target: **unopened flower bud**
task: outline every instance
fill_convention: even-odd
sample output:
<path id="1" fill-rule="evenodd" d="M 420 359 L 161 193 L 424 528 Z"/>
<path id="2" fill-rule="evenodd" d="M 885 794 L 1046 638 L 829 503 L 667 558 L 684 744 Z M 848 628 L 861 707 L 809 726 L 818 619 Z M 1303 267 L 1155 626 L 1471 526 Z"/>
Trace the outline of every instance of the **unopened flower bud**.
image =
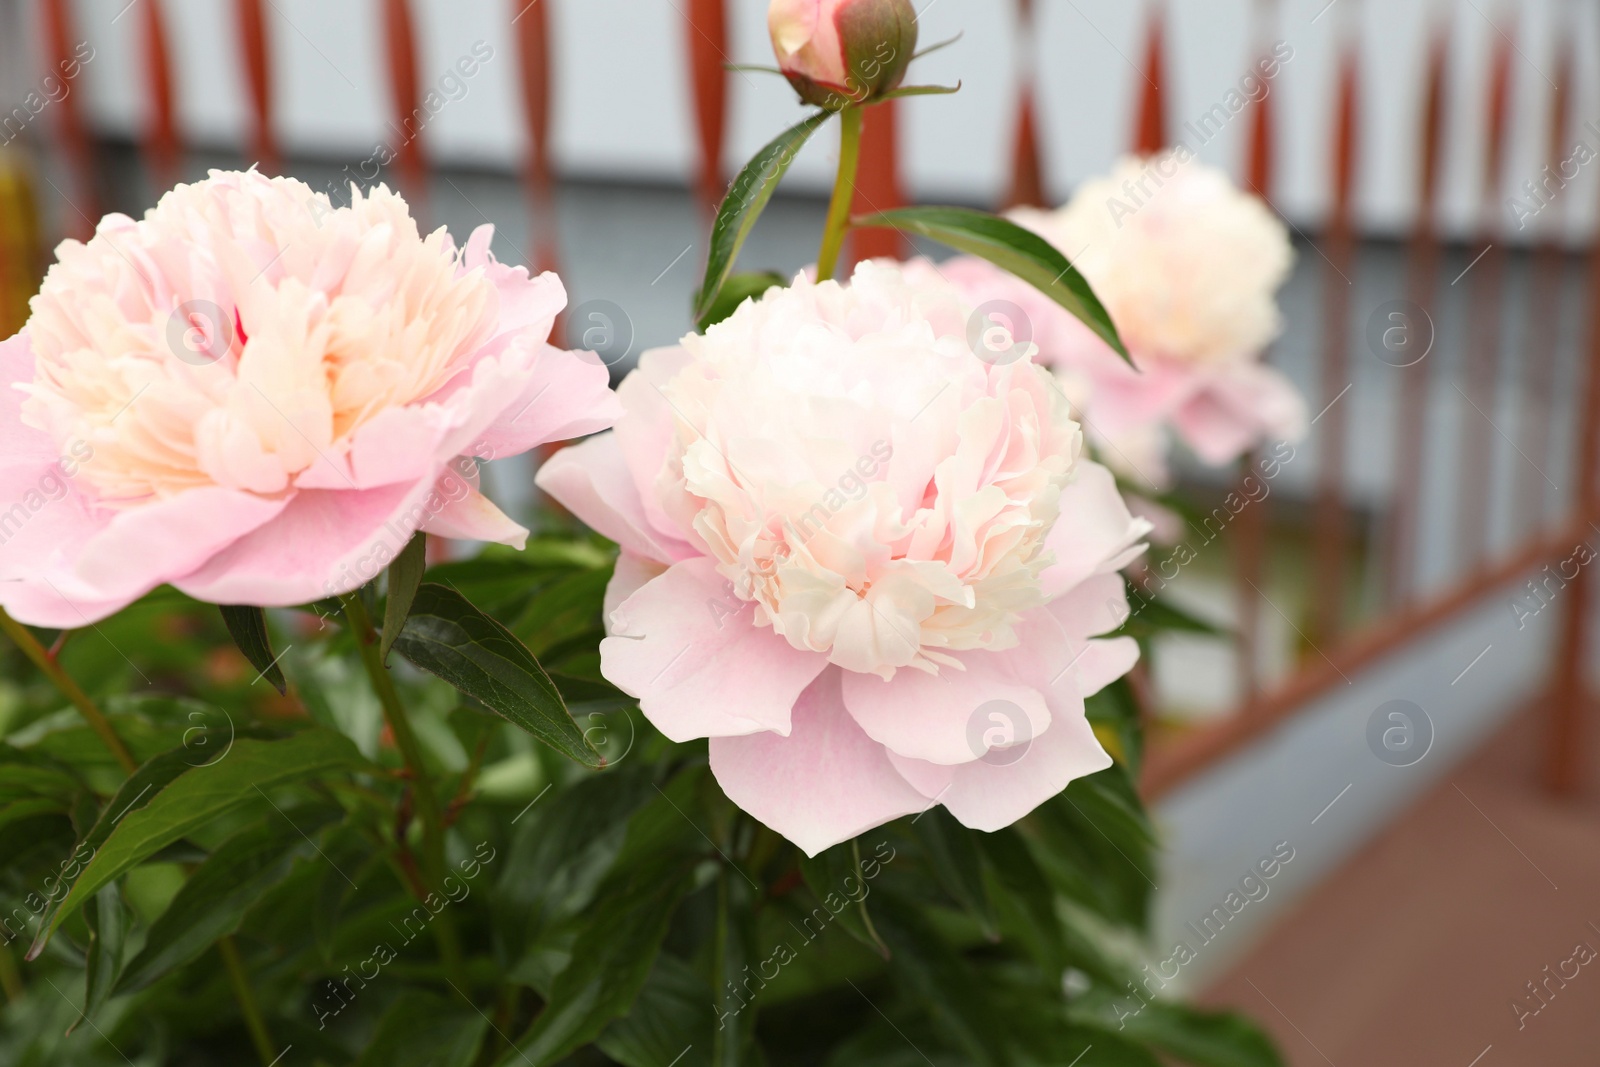
<path id="1" fill-rule="evenodd" d="M 769 29 L 779 67 L 804 101 L 833 110 L 871 101 L 899 86 L 914 52 L 917 38 L 916 14 L 909 0 L 770 0 Z"/>

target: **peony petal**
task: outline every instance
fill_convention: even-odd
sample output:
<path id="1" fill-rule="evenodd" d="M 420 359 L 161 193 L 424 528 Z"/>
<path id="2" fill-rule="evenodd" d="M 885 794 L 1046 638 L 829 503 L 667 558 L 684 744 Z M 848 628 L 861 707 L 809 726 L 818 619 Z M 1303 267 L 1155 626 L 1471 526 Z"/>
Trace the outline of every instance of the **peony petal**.
<path id="1" fill-rule="evenodd" d="M 49 463 L 57 458 L 57 450 L 49 436 L 21 422 L 21 407 L 27 395 L 18 386 L 30 384 L 34 378 L 34 356 L 25 330 L 0 343 L 0 466 L 18 463 L 31 464 L 36 462 Z"/>
<path id="2" fill-rule="evenodd" d="M 1113 682 L 1127 674 L 1137 663 L 1140 657 L 1140 649 L 1134 637 L 1123 637 L 1089 641 L 1074 666 L 1080 693 L 1085 698 L 1091 697 Z"/>
<path id="3" fill-rule="evenodd" d="M 1121 627 L 1131 614 L 1126 593 L 1127 584 L 1121 573 L 1111 572 L 1092 576 L 1051 601 L 1046 608 L 1070 639 L 1079 640 L 1111 632 Z"/>
<path id="4" fill-rule="evenodd" d="M 710 766 L 724 792 L 741 808 L 800 847 L 809 856 L 901 816 L 924 811 L 929 802 L 897 774 L 885 749 L 867 736 L 844 707 L 839 688 L 841 671 L 832 667 L 808 686 L 795 703 L 789 737 L 763 732 L 740 737 L 713 737 L 710 742 Z"/>
<path id="5" fill-rule="evenodd" d="M 35 460 L 33 466 L 13 462 L 0 467 L 0 500 L 11 502 L 0 510 L 0 605 L 16 618 L 31 625 L 62 628 L 77 627 L 108 616 L 138 596 L 137 592 L 110 597 L 88 586 L 70 572 L 71 562 L 89 539 L 109 522 L 110 513 L 94 511 L 74 490 L 59 496 L 60 470 L 49 460 Z"/>
<path id="6" fill-rule="evenodd" d="M 598 532 L 630 551 L 668 564 L 696 556 L 688 545 L 658 533 L 647 519 L 638 488 L 622 456 L 619 436 L 609 431 L 559 451 L 542 465 L 535 478 L 536 485 Z"/>
<path id="7" fill-rule="evenodd" d="M 1129 610 L 1120 573 L 1094 576 L 1046 606 L 1031 612 L 1017 628 L 1019 646 L 1002 653 L 1018 678 L 1044 692 L 1053 716 L 1059 712 L 1070 714 L 1080 700 L 1092 695 L 1129 671 L 1140 657 L 1137 642 L 1128 637 L 1091 639 L 1096 635 L 1113 631 L 1128 619 Z"/>
<path id="8" fill-rule="evenodd" d="M 443 407 L 431 404 L 392 408 L 381 411 L 351 436 L 347 456 L 320 455 L 314 465 L 294 478 L 298 489 L 355 490 L 370 489 L 402 482 L 413 483 L 455 453 L 441 457 L 441 444 L 449 428 L 449 414 Z"/>
<path id="9" fill-rule="evenodd" d="M 612 612 L 642 587 L 665 572 L 668 566 L 651 558 L 624 549 L 619 554 L 612 577 L 607 585 L 602 606 L 602 615 L 608 634 L 610 631 L 610 620 Z"/>
<path id="10" fill-rule="evenodd" d="M 560 350 L 548 344 L 538 345 L 538 358 L 522 389 L 488 428 L 479 435 L 483 450 L 474 453 L 492 458 L 518 454 L 545 443 L 582 437 L 611 427 L 623 413 L 622 405 L 609 387 L 609 370 L 590 352 Z"/>
<path id="11" fill-rule="evenodd" d="M 0 601 L 22 621 L 41 626 L 78 627 L 98 621 L 164 583 L 175 582 L 202 566 L 236 540 L 265 524 L 285 509 L 287 498 L 267 499 L 219 487 L 202 487 L 120 512 L 94 512 L 74 494 L 35 511 L 0 548 Z M 0 516 L 0 535 L 17 516 L 15 507 Z M 27 511 L 30 497 L 23 495 L 18 506 Z"/>
<path id="12" fill-rule="evenodd" d="M 428 516 L 443 510 L 451 502 L 431 476 L 410 485 L 399 483 L 368 490 L 302 491 L 276 517 L 218 553 L 195 572 L 171 583 L 190 595 L 213 603 L 294 606 L 350 591 L 371 580 L 398 555 Z M 471 486 L 459 478 L 447 485 L 451 495 L 459 496 L 471 491 Z"/>
<path id="13" fill-rule="evenodd" d="M 670 739 L 681 742 L 700 737 L 746 734 L 761 731 L 790 732 L 790 712 L 797 697 L 827 665 L 822 655 L 797 650 L 770 628 L 754 625 L 754 604 L 736 598 L 709 558 L 697 558 L 677 563 L 641 588 L 610 613 L 610 636 L 601 641 L 602 674 L 624 691 L 639 698 L 642 712 Z"/>
<path id="14" fill-rule="evenodd" d="M 888 682 L 876 675 L 845 672 L 842 685 L 843 699 L 849 711 L 868 736 L 894 752 L 910 758 L 946 765 L 970 762 L 984 756 L 992 746 L 1008 744 L 1019 734 L 1030 738 L 1045 732 L 1052 720 L 1041 691 L 1018 679 L 1002 653 L 974 652 L 955 656 L 967 669 L 942 668 L 937 675 L 917 670 L 901 669 Z M 1003 705 L 1011 732 L 993 730 L 988 715 L 995 705 Z"/>
<path id="15" fill-rule="evenodd" d="M 981 760 L 954 766 L 942 766 L 889 754 L 889 758 L 904 778 L 926 797 L 944 805 L 963 825 L 990 833 L 1010 825 L 1065 788 L 1072 780 L 1109 767 L 1112 762 L 1095 736 L 1085 716 L 1080 699 L 1073 708 L 1054 705 L 1052 727 L 1026 744 L 996 750 Z"/>
<path id="16" fill-rule="evenodd" d="M 1204 389 L 1175 413 L 1174 422 L 1182 438 L 1204 462 L 1215 466 L 1232 462 L 1263 439 L 1296 440 L 1306 432 L 1306 409 L 1302 397 L 1286 377 L 1275 369 L 1257 364 L 1246 364 L 1228 368 L 1212 377 Z"/>
<path id="17" fill-rule="evenodd" d="M 427 533 L 443 537 L 505 544 L 519 550 L 524 549 L 529 531 L 511 519 L 481 492 L 474 488 L 468 495 L 449 501 L 438 511 L 430 513 L 419 528 Z"/>
<path id="18" fill-rule="evenodd" d="M 1055 562 L 1041 573 L 1043 589 L 1050 596 L 1060 595 L 1095 574 L 1119 570 L 1145 549 L 1139 540 L 1150 530 L 1150 523 L 1133 517 L 1118 491 L 1113 476 L 1103 465 L 1081 460 L 1075 480 L 1061 491 L 1060 514 L 1045 544 L 1055 557 Z"/>

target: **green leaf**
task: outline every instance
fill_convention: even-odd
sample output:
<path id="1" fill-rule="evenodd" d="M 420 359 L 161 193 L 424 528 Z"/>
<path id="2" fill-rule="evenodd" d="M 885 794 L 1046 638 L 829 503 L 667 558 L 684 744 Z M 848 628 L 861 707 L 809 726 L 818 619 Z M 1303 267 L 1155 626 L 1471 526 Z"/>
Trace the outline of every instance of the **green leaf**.
<path id="1" fill-rule="evenodd" d="M 1251 1022 L 1231 1012 L 1204 1012 L 1176 1003 L 1156 1000 L 1124 1018 L 1126 1035 L 1196 1067 L 1283 1067 L 1284 1061 L 1270 1039 Z"/>
<path id="2" fill-rule="evenodd" d="M 787 279 L 773 271 L 734 273 L 726 279 L 715 302 L 699 320 L 698 329 L 703 332 L 711 326 L 723 321 L 732 315 L 746 299 L 759 299 L 769 289 L 775 286 L 782 287 L 787 284 Z"/>
<path id="3" fill-rule="evenodd" d="M 295 860 L 315 852 L 309 836 L 342 816 L 342 810 L 329 804 L 295 808 L 282 815 L 272 812 L 260 822 L 248 826 L 218 847 L 189 877 L 164 912 L 153 922 L 141 952 L 129 963 L 117 985 L 118 992 L 136 991 L 199 956 L 219 938 L 237 931 L 244 916 L 260 897 L 288 875 Z"/>
<path id="4" fill-rule="evenodd" d="M 555 1063 L 597 1037 L 612 1020 L 627 1013 L 651 972 L 674 912 L 693 884 L 693 870 L 705 838 L 690 816 L 705 777 L 702 765 L 679 774 L 664 787 L 652 786 L 656 796 L 629 817 L 625 842 L 608 876 L 593 893 L 593 902 L 576 918 L 582 923 L 571 945 L 568 963 L 552 980 L 543 1012 L 499 1065 L 507 1067 L 531 1061 L 538 1064 Z"/>
<path id="5" fill-rule="evenodd" d="M 426 569 L 426 534 L 417 533 L 390 565 L 388 571 L 388 585 L 384 609 L 380 642 L 380 659 L 386 663 L 390 649 L 404 626 Z"/>
<path id="6" fill-rule="evenodd" d="M 434 674 L 566 756 L 588 767 L 601 767 L 605 762 L 572 718 L 553 682 L 527 648 L 504 626 L 475 607 L 451 587 L 426 582 L 419 588 L 411 613 L 394 646 L 415 666 Z"/>
<path id="7" fill-rule="evenodd" d="M 611 577 L 610 569 L 586 569 L 567 574 L 540 590 L 510 629 L 536 658 L 577 633 L 591 629 L 597 638 L 603 634 L 602 609 L 606 587 Z"/>
<path id="8" fill-rule="evenodd" d="M 972 209 L 930 206 L 895 209 L 853 219 L 851 225 L 857 228 L 886 227 L 932 239 L 967 253 L 984 258 L 1037 287 L 1088 326 L 1126 360 L 1131 361 L 1110 317 L 1086 280 L 1061 251 L 1040 236 L 1004 218 Z"/>
<path id="9" fill-rule="evenodd" d="M 1135 590 L 1131 599 L 1131 613 L 1120 631 L 1143 640 L 1161 631 L 1176 631 L 1218 637 L 1233 636 L 1230 631 L 1175 605 L 1168 600 L 1153 597 L 1145 598 Z"/>
<path id="10" fill-rule="evenodd" d="M 207 824 L 217 816 L 239 806 L 267 799 L 263 791 L 298 779 L 360 764 L 361 758 L 353 743 L 340 734 L 314 727 L 277 742 L 239 736 L 226 757 L 197 768 L 186 762 L 191 754 L 182 748 L 165 754 L 139 768 L 118 791 L 89 832 L 83 845 L 94 850 L 66 895 L 48 911 L 27 957 L 36 959 L 55 930 L 103 886 L 159 850 Z"/>
<path id="11" fill-rule="evenodd" d="M 936 1030 L 965 1053 L 966 1061 L 979 1067 L 989 1067 L 1007 1062 L 1003 1050 L 1007 1041 L 999 1005 L 989 997 L 979 974 L 930 922 L 924 911 L 883 893 L 874 914 L 878 930 L 891 950 L 890 965 L 897 985 L 923 1007 Z"/>
<path id="12" fill-rule="evenodd" d="M 409 988 L 396 998 L 385 1013 L 356 1067 L 469 1067 L 474 1061 L 490 1021 L 470 1003 L 458 996 L 448 998 Z"/>
<path id="13" fill-rule="evenodd" d="M 1026 841 L 1015 827 L 1006 827 L 996 832 L 977 835 L 978 844 L 990 860 L 989 869 L 998 891 L 994 894 L 1004 932 L 1032 953 L 1049 972 L 1059 974 L 1065 969 L 1067 959 L 1061 923 L 1055 907 L 1055 894 L 1048 880 L 1032 856 Z"/>
<path id="14" fill-rule="evenodd" d="M 282 694 L 286 693 L 286 680 L 272 653 L 264 609 L 260 607 L 239 605 L 220 605 L 220 611 L 225 624 L 236 645 L 258 672 Z"/>
<path id="15" fill-rule="evenodd" d="M 492 903 L 498 936 L 505 939 L 510 956 L 515 960 L 556 926 L 589 906 L 600 884 L 620 854 L 627 837 L 630 819 L 645 803 L 658 797 L 648 777 L 648 769 L 626 764 L 602 776 L 587 776 L 571 787 L 536 799 L 518 818 Z"/>
<path id="16" fill-rule="evenodd" d="M 799 856 L 799 866 L 803 879 L 821 907 L 854 938 L 882 958 L 888 958 L 889 950 L 871 926 L 867 901 L 871 894 L 871 878 L 865 870 L 859 870 L 856 860 L 859 846 L 853 841 L 839 844 L 819 852 L 815 857 Z M 879 872 L 881 865 L 874 856 L 870 869 L 872 875 Z M 870 853 L 862 856 L 862 867 L 866 867 Z"/>
<path id="17" fill-rule="evenodd" d="M 739 1067 L 754 1060 L 750 1054 L 754 1045 L 757 1004 L 746 986 L 747 999 L 738 994 L 752 967 L 759 968 L 761 962 L 755 946 L 755 904 L 741 875 L 727 863 L 718 867 L 716 887 L 717 898 L 715 927 L 711 949 L 712 963 L 713 1011 L 716 1017 L 709 1057 L 711 1067 Z"/>
<path id="18" fill-rule="evenodd" d="M 714 1021 L 711 989 L 703 978 L 683 960 L 664 952 L 657 957 L 654 967 L 627 1014 L 609 1024 L 596 1043 L 602 1053 L 626 1067 L 679 1067 L 693 1059 L 684 1055 L 689 1049 L 709 1050 L 713 1047 Z"/>
<path id="19" fill-rule="evenodd" d="M 694 316 L 698 322 L 704 319 L 717 303 L 720 292 L 731 271 L 741 247 L 799 150 L 814 132 L 832 116 L 830 112 L 820 111 L 785 131 L 758 152 L 737 175 L 718 210 L 712 229 L 706 271 L 696 301 Z"/>
<path id="20" fill-rule="evenodd" d="M 1118 1032 L 1089 1026 L 1073 1025 L 1055 1030 L 1046 1044 L 1047 1062 L 1075 1067 L 1162 1067 L 1161 1061 L 1147 1050 Z"/>
<path id="21" fill-rule="evenodd" d="M 1060 891 L 1115 923 L 1147 930 L 1151 895 L 1154 890 L 1154 836 L 1126 768 L 1119 764 L 1072 782 L 1067 789 L 1036 809 L 1027 822 L 1036 833 L 1038 858 Z"/>
<path id="22" fill-rule="evenodd" d="M 118 889 L 113 883 L 102 886 L 85 909 L 85 916 L 90 935 L 90 941 L 86 960 L 85 999 L 81 1015 L 69 1030 L 69 1035 L 81 1022 L 90 1021 L 110 994 L 117 980 L 127 928 L 126 916 Z"/>
<path id="23" fill-rule="evenodd" d="M 978 923 L 985 936 L 994 942 L 999 939 L 998 920 L 985 883 L 983 857 L 978 844 L 979 834 L 961 824 L 942 807 L 935 806 L 917 818 L 914 825 L 935 875 L 941 885 Z"/>
<path id="24" fill-rule="evenodd" d="M 587 915 L 588 922 L 573 944 L 571 963 L 555 977 L 546 1006 L 512 1052 L 498 1062 L 504 1067 L 525 1063 L 555 1063 L 598 1036 L 610 1021 L 628 1011 L 651 971 L 675 908 L 691 886 L 690 869 L 680 861 L 637 866 L 611 882 Z"/>

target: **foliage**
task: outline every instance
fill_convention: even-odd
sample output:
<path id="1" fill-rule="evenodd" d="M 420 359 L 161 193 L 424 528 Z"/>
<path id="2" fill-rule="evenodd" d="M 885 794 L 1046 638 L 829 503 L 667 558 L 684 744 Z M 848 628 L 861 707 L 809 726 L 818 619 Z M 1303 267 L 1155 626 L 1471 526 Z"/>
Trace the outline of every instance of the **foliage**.
<path id="1" fill-rule="evenodd" d="M 436 566 L 399 587 L 413 599 L 388 670 L 445 807 L 444 876 L 431 883 L 413 783 L 364 676 L 359 635 L 326 604 L 268 614 L 241 654 L 217 610 L 164 590 L 65 644 L 59 662 L 98 699 L 142 766 L 126 776 L 62 697 L 8 643 L 0 700 L 0 886 L 7 918 L 0 1062 L 38 1064 L 241 1063 L 251 1024 L 229 981 L 226 945 L 236 946 L 269 1047 L 288 1064 L 850 1064 L 1154 1064 L 1159 1053 L 1205 1067 L 1278 1063 L 1262 1037 L 1241 1020 L 1161 1005 L 1116 1028 L 1135 970 L 1128 949 L 1147 922 L 1155 842 L 1125 762 L 1078 782 L 1016 827 L 976 834 L 936 807 L 809 858 L 729 804 L 708 771 L 705 744 L 671 745 L 598 672 L 599 603 L 612 560 L 606 545 L 572 535 Z M 1116 688 L 1091 702 L 1101 732 L 1137 736 L 1130 700 Z M 262 679 L 257 644 L 274 649 L 290 689 L 282 697 Z M 477 672 L 440 669 L 440 646 Z M 593 751 L 606 765 L 593 771 L 575 759 Z"/>
<path id="2" fill-rule="evenodd" d="M 0 671 L 0 1064 L 54 1065 L 239 1064 L 251 1048 L 262 1064 L 478 1067 L 614 1064 L 632 1067 L 1012 1065 L 1274 1067 L 1278 1054 L 1247 1021 L 1146 1000 L 1137 967 L 1154 885 L 1156 839 L 1135 787 L 1142 750 L 1137 704 L 1125 680 L 1089 700 L 1089 720 L 1116 761 L 998 833 L 975 833 L 935 806 L 810 857 L 732 805 L 710 773 L 706 743 L 671 744 L 600 674 L 601 609 L 615 548 L 571 532 L 427 568 L 424 538 L 415 538 L 379 583 L 296 610 L 212 607 L 163 589 L 85 632 L 58 635 L 7 625 Z M 1115 327 L 1085 281 L 1056 249 L 1006 220 L 961 209 L 916 207 L 856 220 L 832 211 L 823 249 L 836 251 L 845 226 L 893 226 L 989 259 L 1031 281 L 1122 351 Z M 741 246 L 801 145 L 833 116 L 819 111 L 779 136 L 740 172 L 718 214 L 694 314 L 704 329 L 782 278 L 733 270 Z M 1163 607 L 1127 626 L 1144 643 L 1158 630 L 1200 625 Z M 854 152 L 842 154 L 840 190 L 847 187 Z"/>

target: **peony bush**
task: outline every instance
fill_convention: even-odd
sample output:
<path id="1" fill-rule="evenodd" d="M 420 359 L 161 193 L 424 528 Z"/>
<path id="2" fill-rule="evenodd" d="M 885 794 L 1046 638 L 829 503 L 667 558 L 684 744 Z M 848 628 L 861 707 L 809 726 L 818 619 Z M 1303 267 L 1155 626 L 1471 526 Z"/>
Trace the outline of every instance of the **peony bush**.
<path id="1" fill-rule="evenodd" d="M 1138 795 L 1142 715 L 1129 678 L 1156 628 L 1130 617 L 1123 576 L 1149 533 L 1092 451 L 1101 434 L 1167 421 L 1219 456 L 1276 427 L 1255 355 L 1274 327 L 1270 227 L 1200 174 L 1110 258 L 1070 260 L 1077 215 L 1001 217 L 944 206 L 850 215 L 861 127 L 883 99 L 954 90 L 902 84 L 916 51 L 916 17 L 906 0 L 773 0 L 768 17 L 780 71 L 815 110 L 750 160 L 719 207 L 689 335 L 645 354 L 613 393 L 600 360 L 547 343 L 566 296 L 560 280 L 496 261 L 486 226 L 458 247 L 444 230 L 422 234 L 401 198 L 382 187 L 338 205 L 293 179 L 230 171 L 170 191 L 141 220 L 108 215 L 88 242 L 61 245 L 22 331 L 0 349 L 0 993 L 0 1063 L 348 1065 L 1005 1065 L 1271 1067 L 1283 1061 L 1247 1020 L 1186 1006 L 1149 975 L 1155 836 Z M 837 118 L 840 170 L 813 268 L 791 278 L 735 271 L 740 248 L 800 146 Z M 478 465 L 569 440 L 538 467 L 539 514 L 512 518 L 491 500 Z M 885 225 L 956 249 L 956 260 L 847 263 L 848 233 Z M 1162 243 L 1202 207 L 1214 228 Z M 994 303 L 1030 310 L 1002 322 Z"/>

